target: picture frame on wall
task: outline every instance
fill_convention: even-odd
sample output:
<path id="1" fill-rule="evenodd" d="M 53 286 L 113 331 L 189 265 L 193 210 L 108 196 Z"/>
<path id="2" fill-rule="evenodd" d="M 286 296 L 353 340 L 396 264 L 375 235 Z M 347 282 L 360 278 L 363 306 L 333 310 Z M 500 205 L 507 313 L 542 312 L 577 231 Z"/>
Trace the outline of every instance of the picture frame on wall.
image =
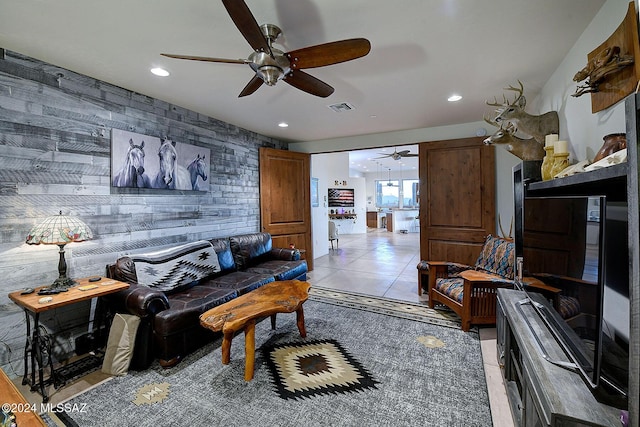
<path id="1" fill-rule="evenodd" d="M 111 183 L 113 187 L 122 188 L 140 188 L 197 191 L 208 191 L 208 185 L 207 181 L 210 170 L 210 150 L 202 147 L 117 129 L 113 129 L 111 135 L 112 142 L 111 149 Z"/>
<path id="2" fill-rule="evenodd" d="M 317 178 L 311 178 L 311 206 L 314 207 L 318 207 L 319 205 L 319 198 L 318 187 L 319 179 Z"/>
<path id="3" fill-rule="evenodd" d="M 354 189 L 328 188 L 328 207 L 354 207 Z"/>

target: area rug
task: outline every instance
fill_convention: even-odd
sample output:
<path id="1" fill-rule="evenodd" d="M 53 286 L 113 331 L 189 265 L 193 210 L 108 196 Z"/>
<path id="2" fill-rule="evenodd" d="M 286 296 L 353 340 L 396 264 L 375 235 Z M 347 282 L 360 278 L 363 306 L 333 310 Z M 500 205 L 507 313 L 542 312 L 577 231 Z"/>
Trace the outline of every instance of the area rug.
<path id="1" fill-rule="evenodd" d="M 319 340 L 317 341 L 277 344 L 265 347 L 263 351 L 273 382 L 278 393 L 283 399 L 291 399 L 306 398 L 324 394 L 356 392 L 370 388 L 375 388 L 377 383 L 362 365 L 352 356 L 335 340 Z"/>
<path id="2" fill-rule="evenodd" d="M 491 426 L 492 422 L 478 334 L 431 323 L 309 299 L 304 305 L 307 339 L 300 338 L 295 314 L 278 314 L 276 330 L 271 330 L 268 320 L 256 324 L 256 355 L 254 380 L 244 382 L 244 348 L 242 335 L 235 337 L 231 350 L 231 361 L 227 366 L 221 363 L 221 340 L 217 340 L 188 356 L 174 368 L 162 369 L 156 362 L 146 371 L 131 371 L 125 376 L 117 377 L 67 401 L 71 410 L 65 414 L 79 426 L 115 426 L 128 425 L 160 427 L 178 425 L 201 426 L 299 426 L 303 427 L 372 425 L 381 426 Z M 282 399 L 273 381 L 263 350 L 280 344 L 303 343 L 334 340 L 375 380 L 375 387 L 366 387 L 354 392 L 321 393 L 297 399 Z"/>
<path id="3" fill-rule="evenodd" d="M 309 291 L 310 299 L 357 309 L 360 309 L 423 322 L 431 323 L 443 326 L 461 329 L 461 322 L 459 316 L 445 306 L 439 305 L 432 309 L 426 305 L 413 303 L 387 298 L 368 295 L 346 291 L 313 286 Z"/>

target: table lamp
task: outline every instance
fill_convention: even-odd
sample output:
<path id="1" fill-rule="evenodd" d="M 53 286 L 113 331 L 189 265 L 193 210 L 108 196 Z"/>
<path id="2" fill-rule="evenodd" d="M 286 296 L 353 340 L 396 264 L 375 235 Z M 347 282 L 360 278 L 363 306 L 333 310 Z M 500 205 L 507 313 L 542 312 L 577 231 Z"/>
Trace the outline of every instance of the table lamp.
<path id="1" fill-rule="evenodd" d="M 70 287 L 77 283 L 66 276 L 67 268 L 64 248 L 66 244 L 73 242 L 79 242 L 91 239 L 93 235 L 92 231 L 85 223 L 78 219 L 73 217 L 63 215 L 61 210 L 59 214 L 47 217 L 43 221 L 32 227 L 26 239 L 26 243 L 31 245 L 44 244 L 54 244 L 59 246 L 59 253 L 60 255 L 58 267 L 59 277 L 55 280 L 53 284 L 46 288 L 45 292 L 52 293 L 64 292 Z"/>

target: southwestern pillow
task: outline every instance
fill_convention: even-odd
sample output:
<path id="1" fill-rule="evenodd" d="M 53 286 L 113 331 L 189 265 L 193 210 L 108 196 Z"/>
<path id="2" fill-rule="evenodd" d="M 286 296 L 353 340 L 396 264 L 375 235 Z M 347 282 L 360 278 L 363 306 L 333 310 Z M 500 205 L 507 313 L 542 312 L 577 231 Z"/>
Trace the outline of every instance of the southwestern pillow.
<path id="1" fill-rule="evenodd" d="M 151 253 L 130 256 L 135 265 L 138 284 L 169 293 L 182 290 L 197 284 L 199 280 L 220 271 L 220 267 L 217 254 L 211 242 L 204 240 L 203 240 Z"/>
<path id="2" fill-rule="evenodd" d="M 475 270 L 482 270 L 510 279 L 514 279 L 514 262 L 515 254 L 514 243 L 488 234 L 481 252 L 475 264 Z"/>

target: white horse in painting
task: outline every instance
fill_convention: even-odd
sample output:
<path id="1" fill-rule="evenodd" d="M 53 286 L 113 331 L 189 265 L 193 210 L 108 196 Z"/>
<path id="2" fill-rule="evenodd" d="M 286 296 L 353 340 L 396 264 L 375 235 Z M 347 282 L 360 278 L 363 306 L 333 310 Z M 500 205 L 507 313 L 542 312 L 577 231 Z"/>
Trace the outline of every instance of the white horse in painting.
<path id="1" fill-rule="evenodd" d="M 175 146 L 177 142 L 169 140 L 161 140 L 161 145 L 158 152 L 159 158 L 159 171 L 153 182 L 153 188 L 175 189 L 182 190 L 191 190 L 192 188 L 189 173 L 185 167 L 178 164 L 178 156 Z"/>
<path id="2" fill-rule="evenodd" d="M 140 145 L 136 145 L 131 138 L 129 144 L 129 148 L 125 158 L 124 164 L 114 177 L 112 183 L 114 187 L 151 188 L 151 183 L 150 179 L 145 172 L 144 163 L 145 159 L 144 146 L 145 144 L 143 140 Z"/>
<path id="3" fill-rule="evenodd" d="M 186 167 L 190 175 L 190 179 L 193 190 L 200 190 L 200 186 L 198 181 L 198 177 L 202 177 L 202 181 L 207 181 L 208 177 L 206 172 L 207 166 L 205 160 L 205 155 L 201 156 L 197 153 L 197 157 Z"/>

